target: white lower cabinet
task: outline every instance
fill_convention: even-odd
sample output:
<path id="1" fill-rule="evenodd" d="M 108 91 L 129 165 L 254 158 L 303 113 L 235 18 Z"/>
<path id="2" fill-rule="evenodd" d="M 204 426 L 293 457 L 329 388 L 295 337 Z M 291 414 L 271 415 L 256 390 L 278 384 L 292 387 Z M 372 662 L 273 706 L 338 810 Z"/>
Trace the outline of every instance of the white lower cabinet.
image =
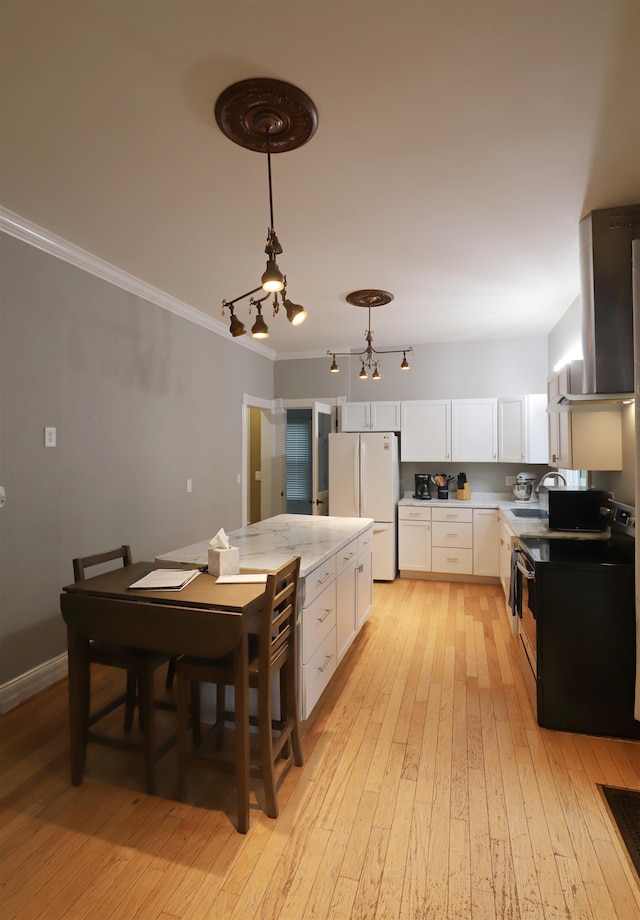
<path id="1" fill-rule="evenodd" d="M 497 578 L 500 572 L 499 540 L 499 513 L 497 509 L 474 509 L 444 502 L 428 506 L 408 505 L 398 505 L 398 530 L 399 568 L 401 572 L 421 572 L 440 573 L 461 576 L 479 576 Z"/>
<path id="2" fill-rule="evenodd" d="M 358 538 L 358 557 L 356 569 L 356 632 L 360 629 L 372 608 L 373 604 L 373 534 L 369 532 Z"/>
<path id="3" fill-rule="evenodd" d="M 308 717 L 334 673 L 337 665 L 336 646 L 336 632 L 335 627 L 316 650 L 310 660 L 303 665 L 302 672 L 304 695 L 303 719 Z"/>
<path id="4" fill-rule="evenodd" d="M 473 543 L 472 510 L 440 506 L 432 508 L 432 571 L 460 575 L 471 575 L 473 570 Z"/>
<path id="5" fill-rule="evenodd" d="M 473 575 L 500 576 L 500 550 L 499 511 L 492 509 L 473 509 Z"/>
<path id="6" fill-rule="evenodd" d="M 338 553 L 337 562 L 336 596 L 337 606 L 337 627 L 336 631 L 337 645 L 337 659 L 340 660 L 354 639 L 356 632 L 357 576 L 357 540 L 353 540 L 350 544 Z"/>
<path id="7" fill-rule="evenodd" d="M 398 564 L 400 570 L 419 571 L 427 572 L 431 570 L 431 507 L 398 506 Z"/>
<path id="8" fill-rule="evenodd" d="M 300 673 L 299 705 L 302 719 L 307 719 L 334 673 L 338 663 L 353 641 L 372 607 L 372 574 L 373 528 L 369 527 L 363 534 L 353 540 L 306 576 L 304 580 L 304 606 L 301 612 Z"/>

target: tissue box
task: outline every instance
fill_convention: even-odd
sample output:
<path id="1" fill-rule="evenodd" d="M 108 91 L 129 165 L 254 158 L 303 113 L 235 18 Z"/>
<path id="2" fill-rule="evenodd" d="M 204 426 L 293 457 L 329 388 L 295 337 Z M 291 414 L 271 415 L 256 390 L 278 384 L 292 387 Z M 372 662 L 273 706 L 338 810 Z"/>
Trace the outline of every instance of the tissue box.
<path id="1" fill-rule="evenodd" d="M 240 563 L 240 553 L 238 547 L 230 547 L 227 549 L 219 549 L 209 548 L 208 553 L 208 572 L 212 575 L 233 575 L 239 573 Z"/>

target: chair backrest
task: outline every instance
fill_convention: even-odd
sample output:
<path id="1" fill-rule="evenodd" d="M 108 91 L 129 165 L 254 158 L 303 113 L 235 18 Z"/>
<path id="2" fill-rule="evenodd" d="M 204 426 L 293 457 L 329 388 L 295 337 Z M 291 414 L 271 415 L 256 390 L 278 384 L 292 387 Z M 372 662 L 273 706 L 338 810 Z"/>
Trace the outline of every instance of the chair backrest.
<path id="1" fill-rule="evenodd" d="M 132 559 L 131 550 L 129 545 L 122 545 L 116 549 L 90 556 L 73 559 L 74 580 L 76 582 L 84 580 L 85 576 L 85 570 L 94 566 L 100 565 L 120 558 L 124 567 L 132 564 Z"/>
<path id="2" fill-rule="evenodd" d="M 264 678 L 268 680 L 268 675 L 279 669 L 291 655 L 295 661 L 296 640 L 296 625 L 298 601 L 298 588 L 301 557 L 295 556 L 276 571 L 268 575 L 266 585 L 260 631 L 259 670 Z"/>

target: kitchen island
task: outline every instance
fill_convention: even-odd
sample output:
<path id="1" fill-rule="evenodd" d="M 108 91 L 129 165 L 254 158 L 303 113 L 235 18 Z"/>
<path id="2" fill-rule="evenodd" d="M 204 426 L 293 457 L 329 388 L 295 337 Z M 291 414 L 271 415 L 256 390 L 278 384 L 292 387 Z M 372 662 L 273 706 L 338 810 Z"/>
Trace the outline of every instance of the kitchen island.
<path id="1" fill-rule="evenodd" d="M 372 584 L 373 520 L 366 518 L 283 514 L 232 531 L 228 534 L 230 544 L 240 549 L 240 571 L 273 571 L 295 555 L 301 555 L 299 603 L 300 608 L 299 675 L 299 705 L 302 720 L 308 718 L 339 663 L 362 626 L 372 607 Z M 158 562 L 207 566 L 209 541 L 206 539 L 155 557 Z"/>

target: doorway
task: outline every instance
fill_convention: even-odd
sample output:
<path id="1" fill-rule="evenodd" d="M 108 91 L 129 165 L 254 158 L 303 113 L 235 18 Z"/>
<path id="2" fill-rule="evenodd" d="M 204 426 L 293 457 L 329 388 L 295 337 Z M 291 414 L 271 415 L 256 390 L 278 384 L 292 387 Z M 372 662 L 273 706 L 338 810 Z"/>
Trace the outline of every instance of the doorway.
<path id="1" fill-rule="evenodd" d="M 311 489 L 306 488 L 304 496 L 291 494 L 292 513 L 328 515 L 328 434 L 332 430 L 334 409 L 331 402 L 314 400 L 267 400 L 243 394 L 242 450 L 242 484 L 242 525 L 260 521 L 287 511 L 287 417 L 290 410 L 304 410 L 304 414 L 296 417 L 296 425 L 306 431 L 307 469 L 307 482 L 310 461 Z"/>

